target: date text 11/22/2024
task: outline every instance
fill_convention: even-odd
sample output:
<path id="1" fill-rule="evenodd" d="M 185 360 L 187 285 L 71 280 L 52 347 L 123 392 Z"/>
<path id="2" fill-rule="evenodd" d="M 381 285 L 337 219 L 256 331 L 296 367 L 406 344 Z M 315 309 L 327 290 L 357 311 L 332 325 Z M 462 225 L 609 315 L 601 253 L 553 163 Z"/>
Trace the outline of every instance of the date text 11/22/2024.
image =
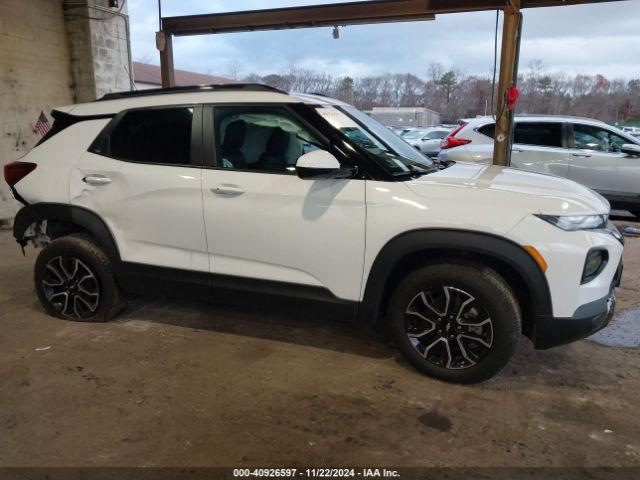
<path id="1" fill-rule="evenodd" d="M 247 477 L 270 478 L 278 477 L 283 478 L 293 478 L 297 477 L 314 478 L 355 478 L 359 477 L 366 478 L 396 478 L 400 477 L 399 471 L 382 468 L 363 468 L 359 469 L 347 468 L 311 468 L 305 469 L 283 468 L 259 468 L 255 469 L 233 469 L 233 476 L 238 478 Z"/>

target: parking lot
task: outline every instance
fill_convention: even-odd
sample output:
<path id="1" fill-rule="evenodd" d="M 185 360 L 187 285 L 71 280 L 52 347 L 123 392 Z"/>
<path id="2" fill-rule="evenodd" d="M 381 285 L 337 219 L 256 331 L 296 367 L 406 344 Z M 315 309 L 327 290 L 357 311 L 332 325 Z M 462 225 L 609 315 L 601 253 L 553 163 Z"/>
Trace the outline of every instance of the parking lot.
<path id="1" fill-rule="evenodd" d="M 144 298 L 135 300 L 115 322 L 104 324 L 71 323 L 46 316 L 33 290 L 32 268 L 37 252 L 30 246 L 24 259 L 8 230 L 0 231 L 0 385 L 0 466 L 216 466 L 339 465 L 466 466 L 640 466 L 640 419 L 635 413 L 640 392 L 640 340 L 637 326 L 640 319 L 640 239 L 628 238 L 618 312 L 611 327 L 597 337 L 610 347 L 588 340 L 548 351 L 535 351 L 524 338 L 513 361 L 499 377 L 479 386 L 450 385 L 419 375 L 399 357 L 384 333 L 279 312 L 223 307 L 207 303 Z"/>

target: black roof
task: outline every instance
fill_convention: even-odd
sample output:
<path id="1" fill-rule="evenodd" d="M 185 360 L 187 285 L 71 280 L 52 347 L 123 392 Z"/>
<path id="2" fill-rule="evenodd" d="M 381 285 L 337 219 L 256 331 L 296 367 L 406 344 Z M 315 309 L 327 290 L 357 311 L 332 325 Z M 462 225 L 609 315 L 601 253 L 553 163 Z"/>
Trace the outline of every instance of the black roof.
<path id="1" fill-rule="evenodd" d="M 140 90 L 109 93 L 101 97 L 98 101 L 113 100 L 118 99 L 158 95 L 178 93 L 187 93 L 209 91 L 239 91 L 266 92 L 288 93 L 276 88 L 266 85 L 254 83 L 230 83 L 226 84 L 199 85 L 191 86 L 178 86 L 163 88 L 157 88 Z"/>

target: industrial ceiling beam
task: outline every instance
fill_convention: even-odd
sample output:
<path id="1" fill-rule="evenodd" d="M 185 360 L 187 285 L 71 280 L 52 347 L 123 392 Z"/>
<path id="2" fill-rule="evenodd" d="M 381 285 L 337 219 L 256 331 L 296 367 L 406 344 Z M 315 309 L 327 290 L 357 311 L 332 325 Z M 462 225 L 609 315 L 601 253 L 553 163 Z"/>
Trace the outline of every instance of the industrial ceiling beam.
<path id="1" fill-rule="evenodd" d="M 438 14 L 468 12 L 502 9 L 509 4 L 507 0 L 372 0 L 368 1 L 244 11 L 185 16 L 167 17 L 162 18 L 162 29 L 175 36 L 272 30 L 329 26 L 431 20 Z M 604 2 L 618 0 L 522 0 L 520 8 L 531 8 Z"/>
<path id="2" fill-rule="evenodd" d="M 431 20 L 440 14 L 496 10 L 503 10 L 504 16 L 500 71 L 496 110 L 496 128 L 494 138 L 494 153 L 493 164 L 509 166 L 513 140 L 513 111 L 507 107 L 507 90 L 517 85 L 518 60 L 520 45 L 522 18 L 521 9 L 609 2 L 621 0 L 369 0 L 366 1 L 234 12 L 162 18 L 162 31 L 158 33 L 158 47 L 160 51 L 162 79 L 163 86 L 174 86 L 172 42 L 172 36 L 211 34 L 333 26 Z"/>

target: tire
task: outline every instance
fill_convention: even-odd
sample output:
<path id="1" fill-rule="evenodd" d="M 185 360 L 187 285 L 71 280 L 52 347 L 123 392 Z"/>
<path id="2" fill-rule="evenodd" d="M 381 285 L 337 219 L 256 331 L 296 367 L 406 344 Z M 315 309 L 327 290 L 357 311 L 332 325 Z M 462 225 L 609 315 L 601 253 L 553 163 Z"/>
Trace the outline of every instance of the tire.
<path id="1" fill-rule="evenodd" d="M 465 384 L 482 382 L 496 375 L 508 364 L 516 349 L 521 333 L 521 314 L 518 302 L 513 292 L 503 278 L 490 268 L 477 264 L 442 263 L 429 265 L 412 272 L 398 285 L 389 302 L 388 315 L 396 346 L 405 359 L 417 370 L 429 376 L 448 382 Z"/>
<path id="2" fill-rule="evenodd" d="M 41 251 L 36 261 L 34 274 L 36 290 L 40 301 L 47 313 L 55 317 L 69 320 L 87 322 L 106 322 L 116 316 L 124 306 L 123 297 L 116 283 L 111 262 L 103 251 L 87 234 L 72 234 L 54 240 Z"/>

